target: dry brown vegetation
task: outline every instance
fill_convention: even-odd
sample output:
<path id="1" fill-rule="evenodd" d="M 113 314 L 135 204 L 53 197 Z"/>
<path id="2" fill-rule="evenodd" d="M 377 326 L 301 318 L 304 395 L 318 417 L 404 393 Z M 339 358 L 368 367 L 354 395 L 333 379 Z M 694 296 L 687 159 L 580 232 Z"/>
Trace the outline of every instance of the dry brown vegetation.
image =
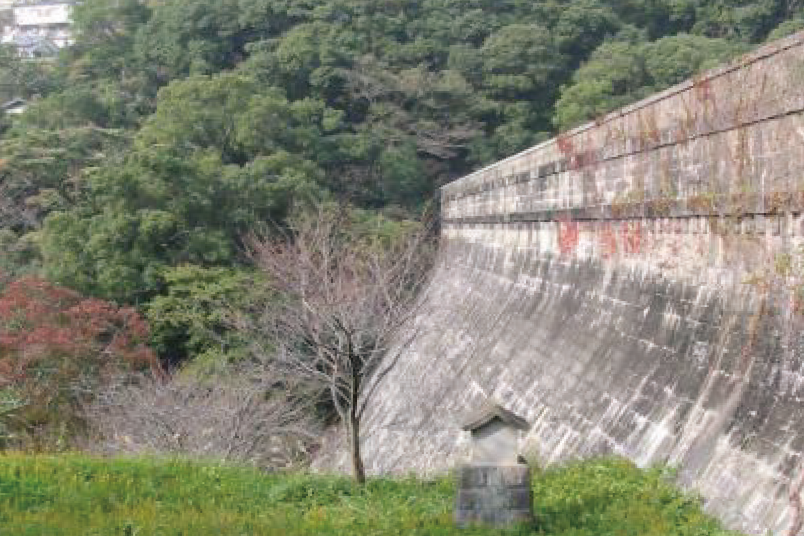
<path id="1" fill-rule="evenodd" d="M 391 367 L 404 349 L 404 338 L 400 336 L 420 307 L 417 297 L 427 281 L 433 253 L 427 226 L 411 225 L 388 235 L 363 232 L 351 221 L 348 214 L 334 210 L 323 210 L 294 220 L 280 238 L 252 237 L 251 245 L 253 259 L 269 278 L 277 293 L 252 320 L 245 321 L 241 327 L 254 333 L 254 340 L 271 341 L 257 350 L 262 359 L 279 377 L 306 384 L 312 389 L 325 394 L 344 425 L 350 450 L 354 477 L 360 482 L 366 480 L 359 443 L 361 418 L 372 397 L 368 387 L 373 375 L 382 375 Z"/>

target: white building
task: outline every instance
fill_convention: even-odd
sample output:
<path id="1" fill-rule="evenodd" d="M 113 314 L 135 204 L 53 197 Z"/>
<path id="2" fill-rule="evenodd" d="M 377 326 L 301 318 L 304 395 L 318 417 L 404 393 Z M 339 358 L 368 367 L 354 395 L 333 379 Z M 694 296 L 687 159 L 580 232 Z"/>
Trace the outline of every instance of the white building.
<path id="1" fill-rule="evenodd" d="M 46 57 L 54 55 L 59 49 L 72 44 L 71 21 L 71 12 L 74 2 L 69 0 L 31 3 L 24 3 L 18 0 L 0 0 L 0 11 L 11 12 L 11 17 L 5 16 L 6 23 L 4 28 L 0 28 L 0 43 L 15 45 L 22 57 Z"/>

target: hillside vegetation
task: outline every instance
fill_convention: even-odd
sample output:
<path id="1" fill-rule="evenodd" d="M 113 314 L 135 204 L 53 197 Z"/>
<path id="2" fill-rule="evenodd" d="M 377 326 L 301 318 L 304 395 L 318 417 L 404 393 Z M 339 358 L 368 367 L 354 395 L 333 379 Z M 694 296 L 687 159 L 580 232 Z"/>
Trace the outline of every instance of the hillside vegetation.
<path id="1" fill-rule="evenodd" d="M 397 217 L 416 213 L 438 186 L 470 170 L 527 147 L 566 128 L 675 83 L 750 49 L 752 45 L 803 27 L 803 4 L 782 0 L 721 0 L 705 3 L 688 0 L 314 0 L 167 0 L 158 2 L 88 0 L 75 7 L 76 44 L 52 67 L 17 62 L 8 49 L 0 49 L 0 75 L 9 91 L 37 102 L 14 124 L 5 117 L 0 148 L 0 243 L 6 251 L 0 267 L 10 274 L 35 271 L 85 294 L 147 308 L 155 299 L 177 289 L 175 270 L 188 264 L 199 269 L 196 278 L 229 281 L 234 275 L 214 268 L 242 269 L 242 235 L 264 221 L 282 222 L 291 205 L 334 198 Z M 175 333 L 161 354 L 181 361 L 199 351 Z M 155 320 L 155 338 L 164 342 L 167 320 Z"/>
<path id="2" fill-rule="evenodd" d="M 323 205 L 338 205 L 345 214 L 341 228 L 370 250 L 406 234 L 441 185 L 465 173 L 736 56 L 758 44 L 804 28 L 804 3 L 788 0 L 114 0 L 84 0 L 74 10 L 76 42 L 53 63 L 22 62 L 9 47 L 0 47 L 0 96 L 29 98 L 31 105 L 21 116 L 0 117 L 0 447 L 65 448 L 80 427 L 77 409 L 121 373 L 183 369 L 189 376 L 210 377 L 253 360 L 254 337 L 233 325 L 231 313 L 262 311 L 279 294 L 248 254 L 255 235 L 269 240 L 285 230 L 290 215 Z M 267 355 L 273 341 L 258 340 Z"/>
<path id="3" fill-rule="evenodd" d="M 4 534 L 69 535 L 286 535 L 493 535 L 500 531 L 480 528 L 460 530 L 453 527 L 451 512 L 455 491 L 449 478 L 427 481 L 412 479 L 372 479 L 363 488 L 343 478 L 298 474 L 265 474 L 247 469 L 194 462 L 144 459 L 103 460 L 71 455 L 47 457 L 7 455 L 0 458 L 0 523 Z M 625 461 L 610 458 L 548 471 L 534 479 L 534 493 L 538 525 L 534 528 L 523 528 L 512 533 L 574 536 L 639 535 L 727 536 L 714 520 L 702 514 L 698 503 L 667 484 L 663 470 L 641 471 Z"/>

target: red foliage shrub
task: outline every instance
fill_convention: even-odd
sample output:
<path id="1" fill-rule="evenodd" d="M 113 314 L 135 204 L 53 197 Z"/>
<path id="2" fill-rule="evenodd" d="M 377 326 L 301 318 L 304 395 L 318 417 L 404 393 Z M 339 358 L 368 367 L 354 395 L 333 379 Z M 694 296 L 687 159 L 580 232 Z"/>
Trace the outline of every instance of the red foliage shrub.
<path id="1" fill-rule="evenodd" d="M 147 369 L 158 371 L 158 362 L 154 352 L 147 347 L 148 325 L 134 309 L 93 298 L 84 298 L 75 292 L 34 277 L 24 277 L 0 287 L 0 392 L 12 393 L 24 409 L 17 417 L 13 427 L 7 422 L 4 427 L 28 431 L 58 422 L 61 427 L 68 422 L 74 422 L 78 406 L 83 398 L 90 397 L 94 389 L 122 372 Z"/>

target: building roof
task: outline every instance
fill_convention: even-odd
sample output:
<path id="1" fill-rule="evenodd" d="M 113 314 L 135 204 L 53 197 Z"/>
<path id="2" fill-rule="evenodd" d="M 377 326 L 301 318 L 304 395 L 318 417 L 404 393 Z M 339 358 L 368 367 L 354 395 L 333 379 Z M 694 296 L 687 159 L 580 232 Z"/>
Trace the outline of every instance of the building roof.
<path id="1" fill-rule="evenodd" d="M 498 419 L 512 427 L 521 430 L 526 431 L 530 429 L 530 424 L 523 418 L 506 409 L 500 405 L 492 402 L 487 402 L 483 407 L 472 415 L 462 427 L 463 431 L 474 431 L 486 425 L 496 419 Z"/>
<path id="2" fill-rule="evenodd" d="M 16 98 L 7 102 L 0 104 L 0 110 L 5 111 L 27 105 L 26 101 L 20 98 Z"/>
<path id="3" fill-rule="evenodd" d="M 56 56 L 60 48 L 56 42 L 50 37 L 46 36 L 19 34 L 15 34 L 8 43 L 16 47 L 23 56 L 32 57 L 49 57 Z"/>

